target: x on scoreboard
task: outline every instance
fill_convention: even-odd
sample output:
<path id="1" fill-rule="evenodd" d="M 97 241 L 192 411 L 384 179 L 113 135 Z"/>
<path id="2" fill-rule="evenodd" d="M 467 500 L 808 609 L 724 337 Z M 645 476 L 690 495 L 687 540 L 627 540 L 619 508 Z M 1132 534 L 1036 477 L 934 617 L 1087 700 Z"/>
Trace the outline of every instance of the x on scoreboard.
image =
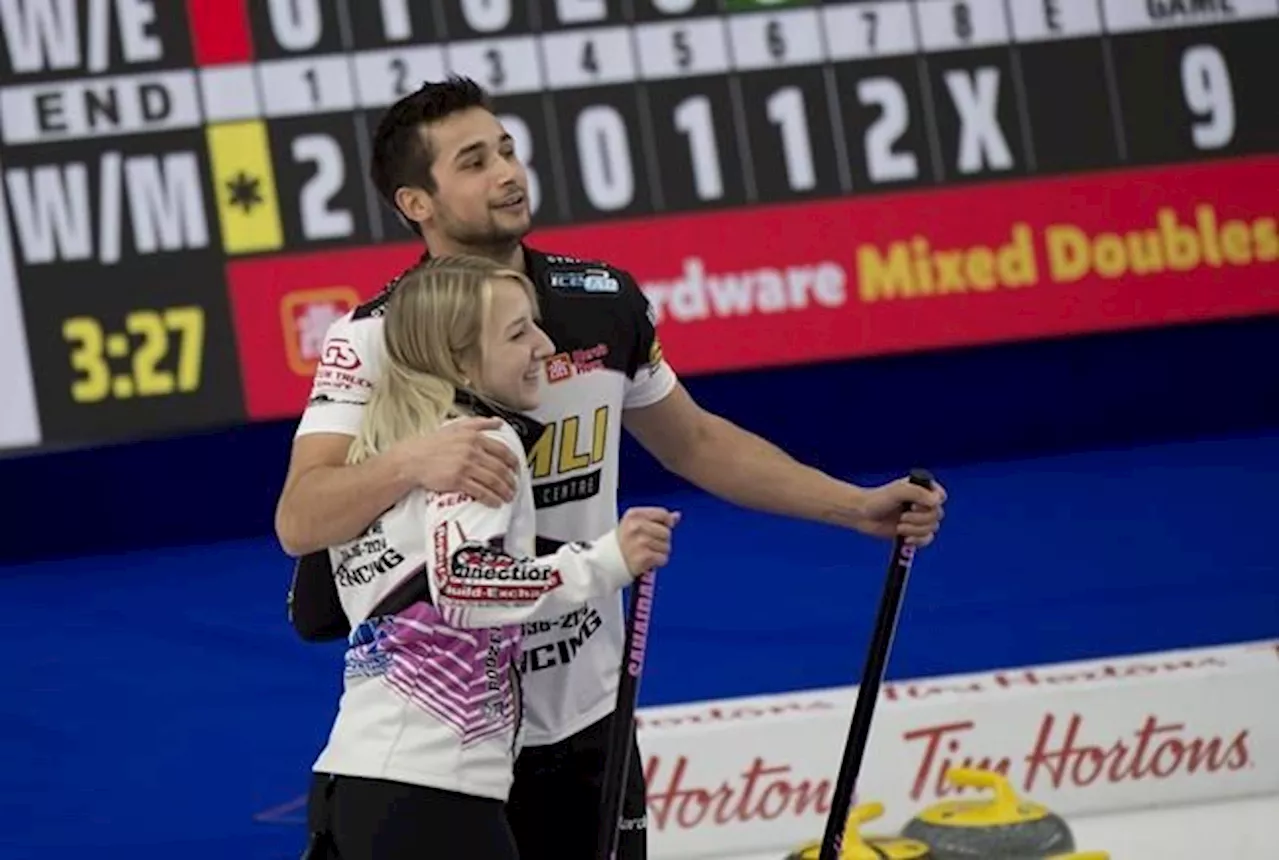
<path id="1" fill-rule="evenodd" d="M 411 261 L 417 248 L 366 180 L 371 134 L 382 109 L 426 80 L 465 73 L 489 88 L 529 170 L 539 246 L 609 260 L 634 272 L 654 305 L 667 355 L 683 374 L 1274 312 L 1276 272 L 1276 0 L 136 0 L 0 0 L 0 359 L 16 371 L 0 392 L 11 408 L 0 422 L 0 446 L 89 443 L 299 413 L 327 324 Z"/>

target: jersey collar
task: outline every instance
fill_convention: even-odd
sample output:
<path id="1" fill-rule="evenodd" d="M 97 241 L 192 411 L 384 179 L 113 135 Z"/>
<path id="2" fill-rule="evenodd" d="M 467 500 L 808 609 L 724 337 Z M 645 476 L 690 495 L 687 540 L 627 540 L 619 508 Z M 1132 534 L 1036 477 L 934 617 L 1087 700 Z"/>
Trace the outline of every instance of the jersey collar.
<path id="1" fill-rule="evenodd" d="M 535 285 L 539 284 L 547 268 L 546 255 L 521 241 L 520 246 L 523 252 L 524 264 L 524 273 Z M 419 265 L 433 258 L 432 251 L 428 247 L 421 255 L 415 265 Z"/>
<path id="2" fill-rule="evenodd" d="M 527 454 L 541 437 L 545 428 L 543 424 L 526 416 L 506 409 L 468 390 L 458 389 L 455 394 L 455 403 L 478 417 L 496 417 L 505 421 L 518 435 Z"/>

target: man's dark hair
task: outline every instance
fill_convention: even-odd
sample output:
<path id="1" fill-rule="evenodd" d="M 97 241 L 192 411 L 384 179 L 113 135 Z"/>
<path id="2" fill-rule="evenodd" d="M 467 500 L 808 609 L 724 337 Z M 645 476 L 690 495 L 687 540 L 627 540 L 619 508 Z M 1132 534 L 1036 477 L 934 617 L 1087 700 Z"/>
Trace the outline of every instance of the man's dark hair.
<path id="1" fill-rule="evenodd" d="M 416 232 L 417 225 L 406 220 L 395 204 L 395 192 L 401 186 L 419 186 L 434 194 L 437 186 L 431 169 L 437 156 L 426 137 L 419 132 L 422 124 L 436 122 L 456 113 L 473 108 L 492 110 L 490 98 L 481 86 L 467 77 L 450 76 L 441 82 L 426 82 L 416 91 L 395 102 L 380 119 L 373 138 L 370 177 L 381 198 Z"/>

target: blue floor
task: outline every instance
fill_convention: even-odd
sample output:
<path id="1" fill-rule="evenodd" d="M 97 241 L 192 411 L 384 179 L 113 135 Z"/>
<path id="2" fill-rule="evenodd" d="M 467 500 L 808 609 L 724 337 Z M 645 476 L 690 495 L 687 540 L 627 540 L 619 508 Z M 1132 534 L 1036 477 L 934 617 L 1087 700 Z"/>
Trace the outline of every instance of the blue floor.
<path id="1" fill-rule="evenodd" d="M 284 619 L 284 593 L 291 566 L 269 539 L 151 553 L 0 568 L 4 654 L 0 659 L 0 759 L 7 777 L 0 785 L 0 858 L 73 858 L 87 855 L 141 858 L 296 858 L 303 835 L 291 803 L 305 787 L 307 769 L 327 731 L 336 695 L 338 646 L 307 646 L 295 641 Z M 1276 536 L 1277 436 L 1261 435 L 948 469 L 938 475 L 952 493 L 943 538 L 917 558 L 889 670 L 893 678 L 1275 637 L 1280 589 L 1271 542 Z M 648 704 L 853 683 L 861 667 L 888 547 L 831 529 L 746 513 L 695 494 L 634 499 L 682 509 L 674 562 L 661 574 L 642 702 Z"/>

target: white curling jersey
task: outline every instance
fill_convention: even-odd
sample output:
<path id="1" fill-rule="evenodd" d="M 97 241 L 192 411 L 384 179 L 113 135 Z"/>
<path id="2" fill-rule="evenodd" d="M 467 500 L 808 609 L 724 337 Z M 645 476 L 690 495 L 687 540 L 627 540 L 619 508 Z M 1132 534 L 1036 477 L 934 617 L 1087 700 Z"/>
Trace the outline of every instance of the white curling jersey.
<path id="1" fill-rule="evenodd" d="M 544 556 L 565 542 L 594 540 L 616 526 L 619 453 L 622 410 L 648 406 L 666 397 L 676 385 L 676 375 L 663 358 L 644 294 L 629 274 L 604 263 L 542 253 L 525 246 L 526 272 L 536 286 L 544 329 L 557 348 L 545 364 L 542 405 L 529 415 L 546 427 L 527 455 L 536 507 L 537 553 Z M 532 746 L 556 743 L 606 716 L 613 711 L 623 650 L 624 620 L 620 594 L 591 600 L 559 618 L 525 624 L 520 661 L 524 684 L 526 743 Z M 310 398 L 296 435 L 326 432 L 356 435 L 362 412 L 381 367 L 384 345 L 381 313 L 392 282 L 383 294 L 335 321 L 327 333 Z"/>
<path id="2" fill-rule="evenodd" d="M 328 742 L 313 766 L 317 772 L 398 781 L 506 801 L 522 739 L 522 697 L 518 666 L 523 624 L 564 614 L 588 598 L 615 594 L 632 580 L 614 531 L 599 535 L 593 542 L 564 543 L 553 553 L 535 558 L 536 512 L 527 466 L 519 476 L 514 500 L 492 509 L 465 495 L 414 490 L 376 520 L 361 536 L 328 550 L 342 608 L 353 628 L 344 662 L 343 692 Z M 508 424 L 488 434 L 523 456 L 542 429 L 525 416 L 502 415 Z M 478 414 L 494 414 L 471 399 L 466 404 Z"/>

